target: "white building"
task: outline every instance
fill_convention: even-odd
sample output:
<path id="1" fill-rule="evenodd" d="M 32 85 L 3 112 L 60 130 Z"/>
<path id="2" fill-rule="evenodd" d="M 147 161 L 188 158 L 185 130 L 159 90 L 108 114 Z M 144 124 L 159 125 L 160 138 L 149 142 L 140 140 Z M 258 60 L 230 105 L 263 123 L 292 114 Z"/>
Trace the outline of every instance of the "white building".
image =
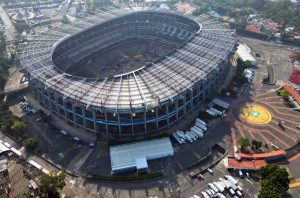
<path id="1" fill-rule="evenodd" d="M 137 142 L 126 144 L 115 146 L 111 146 L 110 149 L 111 164 L 112 172 L 113 173 L 123 172 L 131 170 L 138 170 L 138 172 L 145 171 L 148 169 L 147 159 L 148 160 L 156 159 L 174 155 L 174 150 L 170 141 L 169 138 L 158 139 L 154 140 Z"/>
<path id="2" fill-rule="evenodd" d="M 252 56 L 251 51 L 251 49 L 245 44 L 239 44 L 238 48 L 236 52 L 236 58 L 240 58 L 241 60 L 245 62 L 246 61 L 250 61 L 252 66 L 256 66 L 256 59 Z"/>

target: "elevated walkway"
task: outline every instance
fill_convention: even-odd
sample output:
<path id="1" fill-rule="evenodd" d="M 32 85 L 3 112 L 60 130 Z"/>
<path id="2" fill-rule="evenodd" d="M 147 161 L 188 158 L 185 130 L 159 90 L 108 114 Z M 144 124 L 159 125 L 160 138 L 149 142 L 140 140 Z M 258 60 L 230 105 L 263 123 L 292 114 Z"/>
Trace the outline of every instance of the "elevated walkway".
<path id="1" fill-rule="evenodd" d="M 288 91 L 293 97 L 297 102 L 300 106 L 300 96 L 290 85 L 286 84 L 285 83 L 282 87 Z"/>
<path id="2" fill-rule="evenodd" d="M 286 151 L 282 150 L 279 150 L 275 151 L 267 153 L 253 154 L 237 153 L 236 154 L 237 157 L 243 159 L 247 159 L 251 160 L 252 158 L 252 160 L 257 159 L 266 159 L 264 160 L 269 161 L 282 158 L 286 156 Z"/>

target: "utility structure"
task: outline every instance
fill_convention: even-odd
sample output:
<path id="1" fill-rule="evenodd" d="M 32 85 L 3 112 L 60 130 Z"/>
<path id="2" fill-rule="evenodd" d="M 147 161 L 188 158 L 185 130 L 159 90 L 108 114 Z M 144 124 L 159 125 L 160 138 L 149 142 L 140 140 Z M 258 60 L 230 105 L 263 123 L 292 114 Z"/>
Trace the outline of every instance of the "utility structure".
<path id="1" fill-rule="evenodd" d="M 89 132 L 106 135 L 111 134 L 122 136 L 132 136 L 153 133 L 166 128 L 179 121 L 198 107 L 213 90 L 223 83 L 229 68 L 229 60 L 236 50 L 238 39 L 234 30 L 228 29 L 216 20 L 212 19 L 182 15 L 176 12 L 157 10 L 145 7 L 141 10 L 123 7 L 116 9 L 115 8 L 90 15 L 83 19 L 73 19 L 67 24 L 52 25 L 47 31 L 35 34 L 27 43 L 19 44 L 17 52 L 17 59 L 20 70 L 26 73 L 30 78 L 30 86 L 33 94 L 41 103 L 67 122 L 75 127 L 80 127 Z M 114 71 L 109 67 L 99 65 L 102 69 L 98 77 L 91 77 L 79 74 L 73 76 L 72 71 L 81 69 L 86 73 L 86 65 L 82 64 L 83 60 L 88 59 L 96 53 L 103 52 L 109 47 L 129 39 L 138 39 L 157 42 L 163 45 L 174 47 L 166 54 L 160 55 L 159 59 L 146 62 L 141 66 L 122 73 L 118 70 Z"/>
<path id="2" fill-rule="evenodd" d="M 276 84 L 276 79 L 277 79 L 273 69 L 272 63 L 268 57 L 267 63 L 266 61 L 266 66 L 268 74 L 267 78 L 263 79 L 263 83 L 267 84 L 272 85 Z"/>

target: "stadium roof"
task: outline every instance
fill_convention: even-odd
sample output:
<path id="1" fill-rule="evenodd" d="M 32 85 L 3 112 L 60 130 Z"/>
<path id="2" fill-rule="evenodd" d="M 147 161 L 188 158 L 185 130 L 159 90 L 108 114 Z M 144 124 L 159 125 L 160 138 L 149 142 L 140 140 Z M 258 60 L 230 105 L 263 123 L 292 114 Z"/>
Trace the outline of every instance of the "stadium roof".
<path id="1" fill-rule="evenodd" d="M 117 111 L 119 110 L 139 112 L 156 107 L 161 103 L 173 101 L 181 93 L 191 89 L 197 83 L 205 83 L 207 79 L 206 76 L 218 71 L 224 61 L 227 61 L 229 55 L 235 50 L 238 39 L 235 33 L 235 30 L 229 29 L 217 20 L 199 16 L 183 15 L 177 12 L 144 7 L 136 8 L 131 6 L 118 9 L 113 8 L 110 10 L 98 12 L 87 16 L 84 20 L 71 17 L 67 15 L 69 23 L 54 23 L 46 30 L 38 31 L 28 42 L 20 43 L 17 50 L 16 55 L 19 62 L 19 70 L 30 73 L 30 79 L 34 79 L 40 82 L 52 90 L 60 92 L 66 99 L 75 100 L 82 104 L 86 104 L 87 109 L 90 106 L 106 110 Z M 74 36 L 93 27 L 100 27 L 104 24 L 120 17 L 129 16 L 134 16 L 145 16 L 144 21 L 149 18 L 154 18 L 152 23 L 145 26 L 142 21 L 137 23 L 136 26 L 130 25 L 122 31 L 122 34 L 132 36 L 129 31 L 136 32 L 136 35 L 143 35 L 145 31 L 159 32 L 166 37 L 174 39 L 179 39 L 183 33 L 177 33 L 177 38 L 173 33 L 175 29 L 182 29 L 186 36 L 184 36 L 186 44 L 169 55 L 156 62 L 149 62 L 149 66 L 144 66 L 125 74 L 99 79 L 97 78 L 93 79 L 67 74 L 64 70 L 60 71 L 54 64 L 52 58 L 54 47 L 61 41 L 68 38 L 79 39 Z M 115 31 L 114 36 L 103 36 L 91 45 L 85 44 L 86 53 L 90 52 L 90 48 L 99 44 L 114 40 L 110 38 L 121 38 L 121 32 Z M 182 24 L 181 18 L 184 21 L 194 21 L 200 28 L 189 30 L 186 24 Z M 173 24 L 167 24 L 165 20 L 171 17 L 166 17 L 167 13 L 171 16 L 177 16 L 179 20 Z M 71 60 L 61 59 L 67 62 L 75 62 L 74 57 L 79 51 L 74 50 Z M 117 27 L 123 27 L 125 22 L 120 20 Z M 93 36 L 85 38 L 90 42 L 96 37 Z M 158 28 L 162 26 L 166 27 L 169 26 L 173 28 Z M 113 26 L 105 31 L 112 31 Z M 139 31 L 135 31 L 137 27 L 142 29 Z M 73 44 L 70 48 L 74 49 Z"/>
<path id="2" fill-rule="evenodd" d="M 169 138 L 158 139 L 154 140 L 138 142 L 115 146 L 110 146 L 110 152 L 112 172 L 117 172 L 128 169 L 140 169 L 149 167 L 146 160 L 156 159 L 168 156 L 173 156 L 174 152 L 172 145 Z"/>

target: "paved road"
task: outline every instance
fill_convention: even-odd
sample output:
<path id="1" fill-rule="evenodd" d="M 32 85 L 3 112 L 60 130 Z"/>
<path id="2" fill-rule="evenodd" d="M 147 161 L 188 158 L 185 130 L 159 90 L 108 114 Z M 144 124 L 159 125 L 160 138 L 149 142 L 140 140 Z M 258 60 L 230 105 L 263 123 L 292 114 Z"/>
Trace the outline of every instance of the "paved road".
<path id="1" fill-rule="evenodd" d="M 7 142 L 12 145 L 12 146 L 20 151 L 27 156 L 28 160 L 32 160 L 36 162 L 42 166 L 44 168 L 50 171 L 57 171 L 58 169 L 43 159 L 35 155 L 26 153 L 26 152 L 24 153 L 24 146 L 23 148 L 17 143 L 12 139 L 4 134 L 0 131 L 0 140 Z"/>
<path id="2" fill-rule="evenodd" d="M 55 16 L 50 19 L 54 20 L 62 20 L 67 13 L 69 6 L 71 2 L 71 0 L 66 0 L 63 5 L 59 11 Z"/>
<path id="3" fill-rule="evenodd" d="M 5 32 L 6 40 L 10 42 L 17 40 L 16 39 L 16 35 L 17 33 L 11 20 L 5 10 L 1 5 L 0 7 L 0 17 L 2 21 L 5 26 Z"/>

